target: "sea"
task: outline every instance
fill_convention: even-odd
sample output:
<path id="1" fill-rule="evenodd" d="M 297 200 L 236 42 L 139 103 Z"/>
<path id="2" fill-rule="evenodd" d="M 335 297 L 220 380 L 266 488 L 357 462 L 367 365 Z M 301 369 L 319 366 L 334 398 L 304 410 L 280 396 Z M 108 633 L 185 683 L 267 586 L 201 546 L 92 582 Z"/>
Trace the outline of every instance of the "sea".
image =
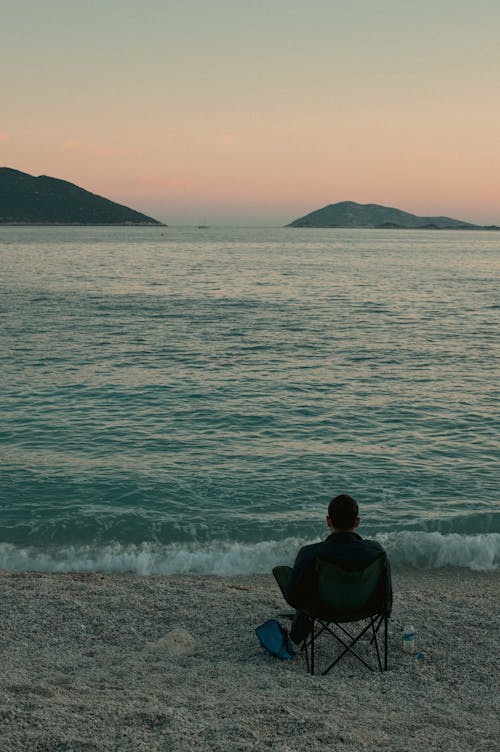
<path id="1" fill-rule="evenodd" d="M 273 565 L 292 563 L 299 546 L 327 536 L 325 518 L 328 501 L 339 492 L 353 495 L 361 505 L 361 534 L 384 544 L 394 565 L 494 570 L 500 562 L 500 232 L 190 227 L 4 227 L 0 228 L 0 441 L 0 569 L 14 571 L 232 575 L 269 572 Z"/>

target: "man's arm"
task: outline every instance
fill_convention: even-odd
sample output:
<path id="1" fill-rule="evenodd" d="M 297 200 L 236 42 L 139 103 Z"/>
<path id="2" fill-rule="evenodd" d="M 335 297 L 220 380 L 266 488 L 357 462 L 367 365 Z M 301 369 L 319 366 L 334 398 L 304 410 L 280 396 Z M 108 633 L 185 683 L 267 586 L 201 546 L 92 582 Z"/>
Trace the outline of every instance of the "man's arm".
<path id="1" fill-rule="evenodd" d="M 296 608 L 303 608 L 308 602 L 313 584 L 314 549 L 314 545 L 309 545 L 300 549 L 298 553 L 287 584 L 286 593 L 286 599 L 289 604 Z"/>
<path id="2" fill-rule="evenodd" d="M 390 614 L 392 610 L 393 599 L 392 582 L 392 578 L 391 565 L 389 560 L 387 557 L 386 583 L 387 593 L 387 597 L 389 605 L 388 613 Z"/>

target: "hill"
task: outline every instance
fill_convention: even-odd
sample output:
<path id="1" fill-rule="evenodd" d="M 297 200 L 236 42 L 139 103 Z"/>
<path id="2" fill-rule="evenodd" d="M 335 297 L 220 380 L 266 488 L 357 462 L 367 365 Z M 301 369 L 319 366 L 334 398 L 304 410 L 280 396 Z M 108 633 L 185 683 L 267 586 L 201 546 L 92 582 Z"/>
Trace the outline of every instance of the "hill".
<path id="1" fill-rule="evenodd" d="M 372 204 L 364 205 L 349 201 L 328 205 L 291 222 L 287 227 L 320 227 L 357 228 L 404 229 L 457 229 L 480 230 L 499 230 L 498 226 L 491 226 L 485 227 L 446 217 L 421 217 L 395 208 Z"/>
<path id="2" fill-rule="evenodd" d="M 3 167 L 0 170 L 0 224 L 71 225 L 163 225 L 159 221 L 127 207 L 85 190 L 69 182 L 46 176 L 36 177 L 14 169 Z"/>

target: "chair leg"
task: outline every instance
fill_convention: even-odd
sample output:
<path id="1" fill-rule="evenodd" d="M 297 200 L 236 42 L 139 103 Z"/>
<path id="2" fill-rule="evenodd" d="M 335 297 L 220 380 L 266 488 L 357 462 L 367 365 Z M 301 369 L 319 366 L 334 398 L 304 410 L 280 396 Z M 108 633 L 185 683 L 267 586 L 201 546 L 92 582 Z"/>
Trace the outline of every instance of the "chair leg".
<path id="1" fill-rule="evenodd" d="M 310 671 L 311 675 L 314 675 L 315 663 L 315 624 L 314 619 L 312 624 L 311 643 L 311 669 Z"/>
<path id="2" fill-rule="evenodd" d="M 316 621 L 312 620 L 312 632 L 304 638 L 301 649 L 305 654 L 307 672 L 313 675 L 314 673 L 314 666 L 315 626 L 315 622 Z M 322 632 L 324 628 L 323 627 L 318 634 Z"/>
<path id="3" fill-rule="evenodd" d="M 332 622 L 351 642 L 347 642 L 326 623 L 320 620 L 312 622 L 312 631 L 309 638 L 305 638 L 301 648 L 305 653 L 307 672 L 314 676 L 315 670 L 315 646 L 316 640 L 326 629 L 344 648 L 331 664 L 321 673 L 325 675 L 349 652 L 355 657 L 367 668 L 372 671 L 376 670 L 353 648 L 369 629 L 371 633 L 370 646 L 374 643 L 380 672 L 387 671 L 388 659 L 388 619 L 386 615 L 378 617 L 369 617 L 369 623 L 355 636 L 348 631 L 340 624 Z M 384 628 L 384 652 L 383 663 L 378 642 L 377 634 L 383 622 Z"/>
<path id="4" fill-rule="evenodd" d="M 302 648 L 300 648 L 304 651 L 306 660 L 306 664 L 307 672 L 310 673 L 310 667 L 309 654 L 307 642 L 307 636 L 302 643 Z"/>
<path id="5" fill-rule="evenodd" d="M 378 632 L 383 621 L 384 617 L 382 614 L 378 619 L 378 622 L 376 623 L 375 630 L 376 634 Z M 373 644 L 374 640 L 374 639 L 373 635 L 370 641 L 370 644 Z"/>
<path id="6" fill-rule="evenodd" d="M 369 622 L 350 643 L 351 644 L 346 643 L 341 637 L 332 630 L 328 629 L 329 633 L 345 648 L 340 654 L 328 667 L 323 673 L 323 675 L 329 672 L 347 653 L 351 653 L 367 668 L 372 671 L 374 671 L 373 667 L 358 654 L 353 648 L 357 643 L 370 628 L 372 622 Z"/>
<path id="7" fill-rule="evenodd" d="M 388 618 L 386 613 L 384 616 L 384 671 L 387 671 L 388 659 Z"/>
<path id="8" fill-rule="evenodd" d="M 377 636 L 377 631 L 375 627 L 375 619 L 372 617 L 370 617 L 370 621 L 372 630 L 372 636 L 371 643 L 374 643 L 376 652 L 379 669 L 382 673 L 383 670 L 378 643 Z"/>

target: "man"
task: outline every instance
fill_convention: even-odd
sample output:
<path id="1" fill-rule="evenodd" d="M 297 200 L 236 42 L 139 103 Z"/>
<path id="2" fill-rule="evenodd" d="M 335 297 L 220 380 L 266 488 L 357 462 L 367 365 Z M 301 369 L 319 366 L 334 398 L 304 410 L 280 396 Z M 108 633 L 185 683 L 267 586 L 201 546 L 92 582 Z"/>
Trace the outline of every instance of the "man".
<path id="1" fill-rule="evenodd" d="M 291 628 L 290 637 L 297 645 L 311 632 L 311 621 L 300 609 L 314 610 L 315 602 L 314 586 L 315 582 L 314 560 L 318 557 L 332 562 L 351 571 L 365 567 L 385 551 L 377 541 L 363 539 L 356 531 L 360 523 L 358 503 L 348 494 L 342 494 L 332 499 L 329 505 L 326 519 L 327 525 L 332 533 L 323 541 L 305 546 L 299 550 L 293 568 L 284 566 L 274 567 L 273 573 L 287 602 L 297 609 Z M 388 571 L 388 589 L 391 594 L 390 570 Z"/>

